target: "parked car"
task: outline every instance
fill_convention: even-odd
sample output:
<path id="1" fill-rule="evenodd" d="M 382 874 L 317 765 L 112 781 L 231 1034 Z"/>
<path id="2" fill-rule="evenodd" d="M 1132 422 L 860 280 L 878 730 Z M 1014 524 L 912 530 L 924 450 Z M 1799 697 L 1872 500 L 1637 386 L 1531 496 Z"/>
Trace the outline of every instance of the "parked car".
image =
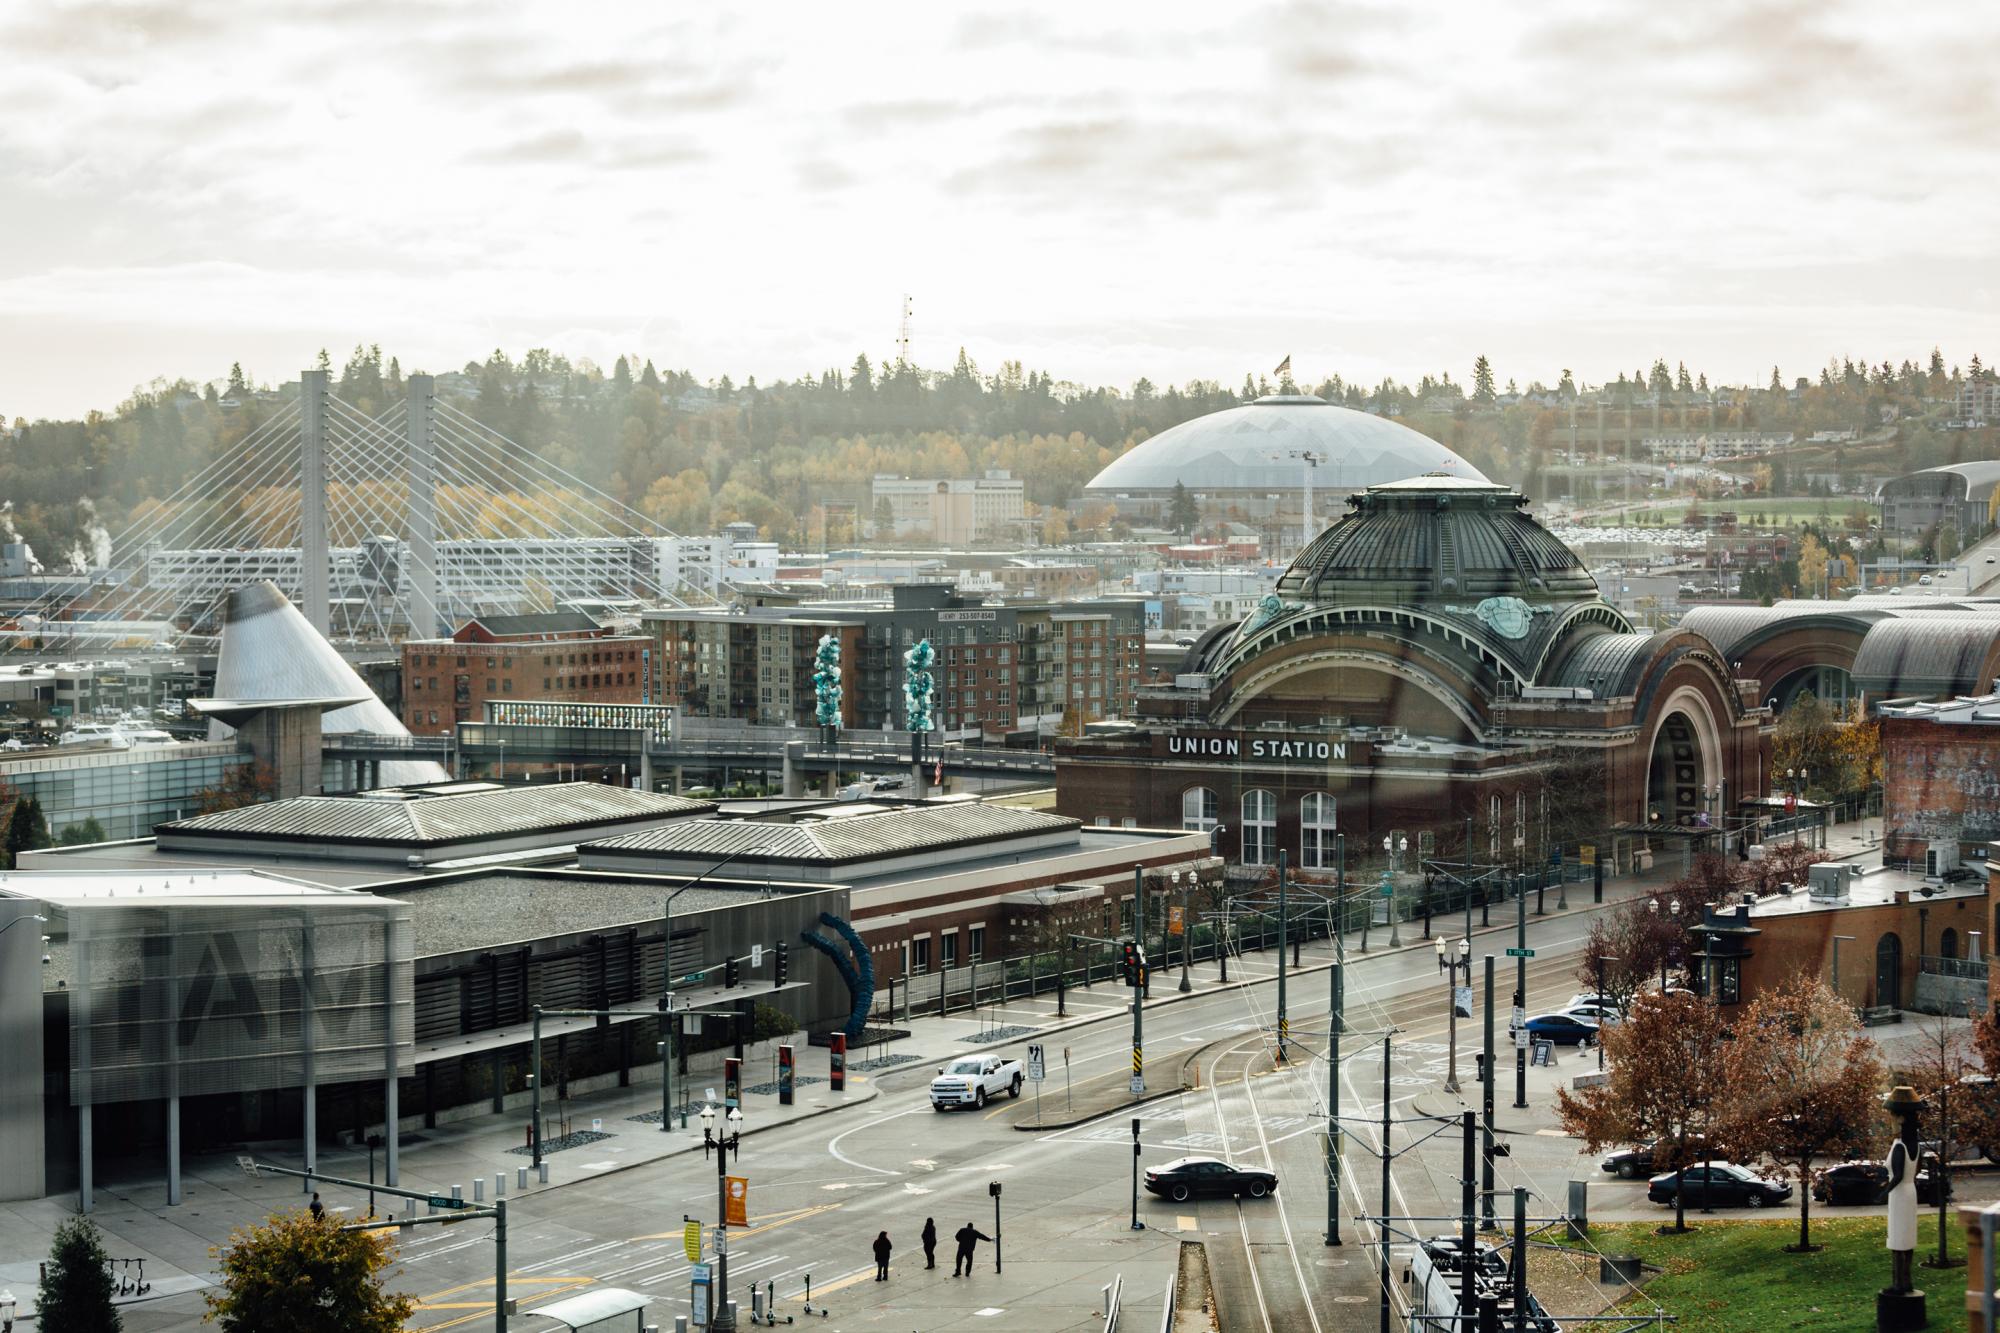
<path id="1" fill-rule="evenodd" d="M 1144 1172 L 1144 1186 L 1149 1192 L 1180 1202 L 1199 1195 L 1230 1197 L 1245 1195 L 1258 1199 L 1276 1190 L 1278 1177 L 1271 1171 L 1234 1165 L 1216 1158 L 1184 1157 Z"/>
<path id="2" fill-rule="evenodd" d="M 1024 1077 L 1022 1063 L 1017 1060 L 1004 1060 L 995 1054 L 959 1058 L 940 1068 L 931 1085 L 930 1097 L 934 1110 L 942 1112 L 954 1106 L 984 1107 L 988 1099 L 1004 1091 L 1013 1097 L 1020 1097 Z"/>
<path id="3" fill-rule="evenodd" d="M 1614 997 L 1595 993 L 1578 993 L 1570 997 L 1561 1008 L 1566 1010 L 1585 1005 L 1596 1005 L 1617 1008 L 1617 1003 Z"/>
<path id="4" fill-rule="evenodd" d="M 1599 1029 L 1599 1024 L 1565 1013 L 1548 1013 L 1527 1018 L 1525 1025 L 1532 1039 L 1548 1040 L 1560 1045 L 1578 1045 L 1595 1039 Z"/>
<path id="5" fill-rule="evenodd" d="M 1866 1205 L 1880 1202 L 1883 1190 L 1887 1188 L 1889 1172 L 1885 1162 L 1864 1160 L 1848 1162 L 1825 1168 L 1816 1174 L 1812 1189 L 1814 1199 L 1830 1205 Z M 1934 1206 L 1939 1202 L 1938 1193 L 1940 1178 L 1936 1157 L 1924 1153 L 1916 1177 L 1917 1198 L 1920 1205 Z M 1946 1201 L 1951 1197 L 1949 1177 L 1945 1174 L 1942 1180 Z"/>
<path id="6" fill-rule="evenodd" d="M 1689 1166 L 1684 1173 L 1686 1202 L 1697 1207 L 1734 1206 L 1762 1207 L 1786 1202 L 1793 1192 L 1790 1184 L 1765 1178 L 1746 1168 L 1729 1162 L 1712 1161 Z M 1677 1185 L 1676 1173 L 1668 1172 L 1653 1177 L 1649 1182 L 1648 1199 L 1654 1203 L 1673 1204 Z"/>
<path id="7" fill-rule="evenodd" d="M 1610 1026 L 1621 1022 L 1623 1017 L 1622 1010 L 1614 1006 L 1594 1004 L 1581 1004 L 1568 1007 L 1559 1012 L 1565 1015 L 1577 1018 L 1603 1026 Z"/>
<path id="8" fill-rule="evenodd" d="M 1660 1139 L 1651 1144 L 1631 1147 L 1607 1154 L 1600 1162 L 1601 1169 L 1622 1179 L 1634 1179 L 1653 1176 L 1655 1162 L 1668 1154 L 1672 1146 L 1670 1140 Z M 1706 1140 L 1704 1135 L 1690 1135 L 1688 1141 L 1689 1148 L 1698 1154 L 1705 1145 Z"/>

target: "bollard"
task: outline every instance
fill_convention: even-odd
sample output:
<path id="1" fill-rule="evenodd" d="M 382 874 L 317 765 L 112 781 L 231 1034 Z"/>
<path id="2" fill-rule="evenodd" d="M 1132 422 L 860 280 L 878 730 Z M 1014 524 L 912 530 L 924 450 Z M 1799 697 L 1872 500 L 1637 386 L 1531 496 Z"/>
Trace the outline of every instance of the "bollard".
<path id="1" fill-rule="evenodd" d="M 528 1176 L 529 1168 L 525 1166 L 517 1167 L 517 1176 L 516 1183 L 517 1189 L 525 1190 L 528 1185 Z"/>
<path id="2" fill-rule="evenodd" d="M 549 1183 L 550 1175 L 549 1162 L 543 1161 L 539 1166 L 539 1179 L 538 1183 L 545 1185 Z"/>
<path id="3" fill-rule="evenodd" d="M 1102 1287 L 1103 1309 L 1103 1314 L 1105 1318 L 1109 1317 L 1111 1302 L 1112 1287 L 1109 1283 Z"/>
<path id="4" fill-rule="evenodd" d="M 494 1195 L 496 1199 L 504 1197 L 506 1192 L 505 1185 L 505 1172 L 494 1174 Z"/>
<path id="5" fill-rule="evenodd" d="M 436 1203 L 434 1199 L 426 1203 L 427 1215 L 434 1215 L 439 1211 Z"/>
<path id="6" fill-rule="evenodd" d="M 737 1324 L 738 1304 L 736 1300 L 730 1299 L 726 1304 L 728 1314 L 729 1326 L 734 1328 Z"/>
<path id="7" fill-rule="evenodd" d="M 462 1206 L 464 1201 L 462 1185 L 454 1184 L 451 1188 L 451 1192 L 450 1196 L 454 1206 Z"/>
<path id="8" fill-rule="evenodd" d="M 675 1333 L 689 1333 L 689 1316 L 685 1315 L 675 1315 Z"/>
<path id="9" fill-rule="evenodd" d="M 485 1181 L 482 1176 L 474 1180 L 474 1194 L 473 1198 L 475 1203 L 483 1203 L 485 1198 Z"/>

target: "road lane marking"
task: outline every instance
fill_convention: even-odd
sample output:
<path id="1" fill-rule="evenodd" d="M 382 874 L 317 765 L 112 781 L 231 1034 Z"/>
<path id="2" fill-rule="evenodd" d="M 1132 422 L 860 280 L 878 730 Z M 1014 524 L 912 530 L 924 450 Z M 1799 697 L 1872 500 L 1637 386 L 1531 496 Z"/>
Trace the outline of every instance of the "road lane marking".
<path id="1" fill-rule="evenodd" d="M 816 1296 L 837 1291 L 872 1278 L 877 1270 L 872 1265 L 855 1271 L 831 1282 L 815 1286 L 811 1293 Z M 803 1289 L 793 1294 L 793 1299 L 801 1299 L 807 1294 Z"/>

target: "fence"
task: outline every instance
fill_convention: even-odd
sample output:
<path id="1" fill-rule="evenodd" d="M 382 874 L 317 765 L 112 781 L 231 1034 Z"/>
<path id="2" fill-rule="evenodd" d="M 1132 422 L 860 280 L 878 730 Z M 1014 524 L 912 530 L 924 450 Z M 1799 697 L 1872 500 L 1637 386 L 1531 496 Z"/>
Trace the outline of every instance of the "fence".
<path id="1" fill-rule="evenodd" d="M 914 1018 L 972 1011 L 1070 988 L 1120 981 L 1118 952 L 1105 946 L 1074 946 L 1065 952 L 1053 949 L 980 960 L 901 977 L 876 989 L 870 1013 L 871 1022 L 890 1024 Z M 1223 941 L 1219 932 L 1205 924 L 1196 925 L 1187 936 L 1163 936 L 1158 911 L 1148 913 L 1146 941 L 1152 986 L 1174 985 L 1186 940 L 1188 964 L 1216 963 Z M 1330 921 L 1338 916 L 1343 935 L 1360 934 L 1374 898 L 1357 893 L 1338 901 L 1303 895 L 1287 914 L 1286 939 L 1303 943 L 1327 938 Z M 1230 923 L 1226 950 L 1230 959 L 1275 947 L 1280 935 L 1275 911 L 1259 911 L 1242 915 Z M 1441 918 L 1464 909 L 1462 898 L 1450 898 L 1441 890 L 1433 896 L 1433 913 Z M 1400 920 L 1413 922 L 1422 918 L 1419 902 L 1405 897 L 1397 902 Z M 1506 888 L 1495 884 L 1488 905 L 1510 901 Z M 1529 893 L 1535 892 L 1533 877 L 1524 878 Z M 1154 894 L 1155 903 L 1167 895 Z"/>

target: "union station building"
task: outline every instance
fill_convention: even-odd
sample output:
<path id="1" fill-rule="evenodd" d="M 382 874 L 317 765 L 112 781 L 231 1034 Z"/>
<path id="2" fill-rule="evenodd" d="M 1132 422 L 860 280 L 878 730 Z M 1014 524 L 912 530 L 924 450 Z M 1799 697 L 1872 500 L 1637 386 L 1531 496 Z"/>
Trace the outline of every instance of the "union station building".
<path id="1" fill-rule="evenodd" d="M 1770 783 L 1770 733 L 1777 714 L 1807 691 L 1837 705 L 1943 699 L 2000 689 L 2000 599 L 1874 594 L 1850 599 L 1696 609 L 1675 630 L 1641 631 L 1607 603 L 1575 554 L 1531 517 L 1521 494 L 1483 479 L 1434 473 L 1372 487 L 1348 497 L 1349 512 L 1302 550 L 1254 617 L 1208 631 L 1173 673 L 1142 685 L 1135 719 L 1093 725 L 1084 736 L 1058 742 L 1058 810 L 1088 823 L 1209 830 L 1230 862 L 1270 865 L 1281 848 L 1299 870 L 1332 869 L 1339 834 L 1351 858 L 1380 852 L 1383 837 L 1408 838 L 1410 852 L 1454 846 L 1470 818 L 1476 857 L 1533 860 L 1591 837 L 1591 853 L 1617 865 L 1643 851 L 1693 845 L 1720 824 L 1749 833 L 1785 807 Z"/>

